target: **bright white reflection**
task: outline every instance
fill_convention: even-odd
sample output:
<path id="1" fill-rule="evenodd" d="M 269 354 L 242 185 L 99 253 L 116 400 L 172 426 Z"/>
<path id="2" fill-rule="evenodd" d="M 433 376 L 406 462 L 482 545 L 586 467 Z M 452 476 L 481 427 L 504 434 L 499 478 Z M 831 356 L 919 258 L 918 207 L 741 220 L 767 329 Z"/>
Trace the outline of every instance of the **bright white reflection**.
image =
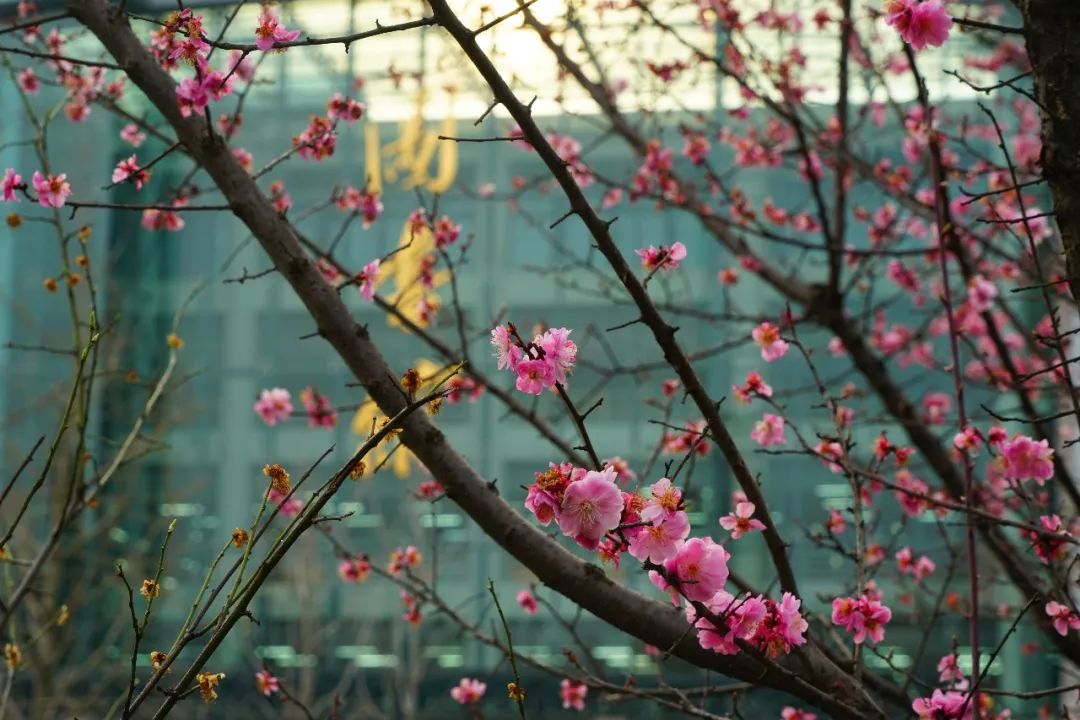
<path id="1" fill-rule="evenodd" d="M 556 29 L 556 40 L 585 70 L 589 78 L 613 88 L 618 106 L 629 113 L 640 109 L 701 111 L 744 106 L 739 84 L 730 78 L 720 81 L 712 63 L 695 61 L 697 55 L 708 59 L 723 53 L 726 41 L 722 33 L 701 23 L 697 3 L 675 0 L 648 3 L 649 11 L 671 31 L 659 28 L 639 10 L 604 10 L 608 3 L 559 0 L 539 0 L 529 7 L 538 21 Z M 282 99 L 290 105 L 319 107 L 334 91 L 362 92 L 372 121 L 401 121 L 416 116 L 418 106 L 425 118 L 477 118 L 492 100 L 488 88 L 445 32 L 435 26 L 371 37 L 354 44 L 346 55 L 341 44 L 299 49 L 263 60 L 264 78 L 283 83 Z M 736 5 L 747 26 L 734 44 L 756 69 L 764 59 L 774 63 L 797 52 L 804 64 L 797 76 L 808 86 L 807 101 L 830 104 L 836 102 L 839 43 L 836 21 L 820 27 L 812 20 L 816 9 L 833 5 L 802 0 L 742 0 Z M 561 76 L 554 55 L 518 13 L 480 35 L 478 41 L 523 102 L 535 97 L 534 112 L 539 115 L 594 114 L 599 109 L 575 81 Z M 308 37 L 329 37 L 414 20 L 426 14 L 426 4 L 391 0 L 299 0 L 280 9 L 289 27 L 301 27 Z M 963 56 L 973 48 L 959 33 L 943 48 L 919 54 L 920 68 L 935 97 L 969 97 L 973 91 L 943 72 L 954 68 L 979 82 L 980 75 L 964 68 Z M 852 61 L 851 102 L 883 101 L 890 95 L 899 100 L 911 100 L 915 90 L 909 72 L 869 74 Z M 518 8 L 518 0 L 467 0 L 453 5 L 466 25 L 476 28 Z M 865 48 L 899 47 L 899 39 L 859 5 L 855 23 Z M 765 27 L 754 20 L 761 11 L 789 12 L 801 11 L 802 24 L 782 31 Z M 250 41 L 260 8 L 251 4 L 241 9 L 229 36 Z M 689 65 L 668 83 L 648 69 L 682 61 Z"/>

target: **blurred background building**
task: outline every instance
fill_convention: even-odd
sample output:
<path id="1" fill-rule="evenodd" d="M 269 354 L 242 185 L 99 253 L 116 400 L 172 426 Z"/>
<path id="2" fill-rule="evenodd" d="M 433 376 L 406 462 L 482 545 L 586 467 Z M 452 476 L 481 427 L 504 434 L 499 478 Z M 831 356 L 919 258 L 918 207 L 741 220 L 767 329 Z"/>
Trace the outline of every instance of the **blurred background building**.
<path id="1" fill-rule="evenodd" d="M 369 230 L 353 223 L 339 245 L 339 257 L 354 268 L 397 247 L 409 212 L 431 201 L 433 185 L 450 181 L 437 206 L 459 223 L 471 245 L 457 277 L 460 303 L 473 330 L 472 361 L 501 382 L 482 331 L 498 319 L 572 327 L 584 359 L 570 383 L 579 405 L 605 400 L 589 421 L 593 441 L 604 456 L 620 455 L 641 471 L 658 436 L 643 398 L 659 398 L 664 369 L 609 375 L 594 367 L 658 362 L 661 354 L 636 331 L 602 332 L 635 317 L 631 308 L 597 295 L 586 233 L 572 221 L 547 229 L 566 209 L 560 192 L 534 191 L 511 199 L 514 178 L 540 185 L 546 173 L 533 154 L 507 142 L 462 145 L 433 141 L 434 135 L 493 136 L 511 128 L 499 111 L 478 129 L 472 126 L 491 101 L 476 77 L 449 53 L 442 33 L 429 29 L 368 39 L 344 54 L 338 45 L 266 56 L 245 105 L 244 124 L 235 140 L 261 168 L 282 152 L 335 91 L 357 96 L 368 105 L 365 122 L 341 130 L 335 155 L 319 164 L 292 158 L 264 178 L 283 181 L 293 200 L 292 218 L 329 200 L 332 187 L 362 187 L 379 172 L 386 211 Z M 332 445 L 325 469 L 344 459 L 359 442 L 347 410 L 333 430 L 309 428 L 303 418 L 269 429 L 251 408 L 261 388 L 315 386 L 340 406 L 356 405 L 365 399 L 330 348 L 317 337 L 306 311 L 276 275 L 237 284 L 224 281 L 268 268 L 261 251 L 230 214 L 188 212 L 182 232 L 148 232 L 134 212 L 80 210 L 66 225 L 91 224 L 90 252 L 105 318 L 122 342 L 101 370 L 109 392 L 92 415 L 98 462 L 109 454 L 105 439 L 124 434 L 144 401 L 125 376 L 153 379 L 166 361 L 164 338 L 188 298 L 180 323 L 183 381 L 170 393 L 147 435 L 161 446 L 118 476 L 113 492 L 132 503 L 93 552 L 143 568 L 154 562 L 165 524 L 180 518 L 166 570 L 160 625 L 182 621 L 208 562 L 234 527 L 247 525 L 260 499 L 262 465 L 276 461 L 298 474 Z M 500 656 L 451 627 L 432 622 L 415 631 L 404 622 L 397 588 L 386 582 L 342 583 L 330 544 L 314 533 L 277 572 L 252 609 L 262 625 L 233 638 L 215 665 L 244 680 L 262 658 L 306 687 L 364 697 L 394 718 L 417 702 L 435 718 L 448 707 L 448 688 L 463 674 L 486 678 Z M 452 603 L 477 603 L 490 577 L 508 609 L 519 650 L 558 665 L 572 640 L 549 612 L 526 617 L 511 599 L 533 579 L 452 505 L 409 502 L 408 493 L 429 476 L 413 462 L 401 478 L 390 464 L 376 476 L 348 485 L 327 512 L 351 514 L 334 531 L 343 544 L 382 565 L 393 547 L 410 538 L 438 568 L 438 589 Z M 679 308 L 680 341 L 689 349 L 708 349 L 730 338 L 724 324 L 709 319 L 723 307 L 716 273 L 734 262 L 686 215 L 626 201 L 617 207 L 616 239 L 626 254 L 645 245 L 683 241 L 692 259 L 675 277 L 655 279 L 657 296 Z M 481 38 L 524 97 L 534 87 L 542 128 L 576 137 L 597 175 L 625 179 L 637 163 L 623 143 L 601 132 L 592 106 L 557 76 L 536 36 L 509 21 Z M 753 461 L 793 555 L 807 604 L 820 611 L 846 561 L 808 542 L 826 507 L 846 507 L 849 488 L 843 478 L 782 455 L 754 455 Z M 41 280 L 58 270 L 55 230 L 29 222 L 16 231 L 0 227 L 0 345 L 69 346 L 70 324 L 63 294 L 45 294 Z M 55 167 L 68 173 L 76 198 L 135 204 L 160 196 L 187 177 L 191 167 L 176 155 L 156 164 L 149 189 L 101 189 L 116 163 L 133 152 L 119 137 L 124 120 L 97 106 L 82 124 L 54 119 L 47 138 Z M 464 456 L 511 499 L 556 455 L 529 426 L 508 415 L 494 397 L 444 408 L 438 422 Z M 12 467 L 36 437 L 52 428 L 71 373 L 70 356 L 0 349 L 0 467 Z M 306 0 L 281 9 L 287 24 L 315 37 L 406 19 L 398 3 Z M 586 616 L 579 631 L 610 678 L 656 674 L 644 647 Z M 391 325 L 383 312 L 347 292 L 348 301 L 397 371 L 421 359 L 442 362 L 423 342 Z M 730 506 L 731 486 L 723 460 L 712 454 L 693 463 L 693 523 L 708 529 Z M 680 79 L 684 117 L 703 112 L 722 119 L 737 102 L 737 87 L 702 66 Z M 0 87 L 0 165 L 20 168 L 27 177 L 36 163 L 30 148 L 15 144 L 30 134 L 14 85 L 5 78 Z M 793 209 L 808 194 L 795 173 L 740 171 L 738 182 L 754 204 L 769 196 Z M 760 364 L 756 349 L 747 347 L 703 359 L 698 367 L 718 397 Z M 1046 680 L 1053 658 L 1020 659 L 1021 643 L 1010 643 L 990 672 L 1007 675 L 1010 688 Z M 809 29 L 798 41 L 811 63 L 821 63 L 819 101 L 830 102 L 836 37 Z M 963 89 L 943 82 L 942 67 L 956 66 L 965 46 L 960 41 L 931 56 L 924 71 L 938 95 Z M 769 584 L 764 545 L 743 539 L 736 569 L 754 583 Z M 300 224 L 307 236 L 324 244 L 341 230 L 345 215 L 329 207 Z M 899 613 L 880 652 L 901 670 L 912 661 L 891 643 L 922 634 Z M 629 37 L 623 52 L 662 59 L 675 51 L 657 35 L 642 31 Z M 442 311 L 429 330 L 457 345 L 449 287 L 441 287 Z M 717 52 L 723 41 L 688 17 L 672 18 L 698 46 Z M 740 307 L 781 309 L 745 275 L 738 289 Z M 757 416 L 746 409 L 726 408 L 736 437 L 746 437 Z M 574 428 L 546 398 L 537 405 L 569 439 Z M 657 133 L 679 148 L 678 115 L 664 115 Z M 876 157 L 899 156 L 895 129 L 868 151 Z M 513 7 L 502 0 L 465 13 L 476 23 Z M 651 592 L 632 562 L 612 574 Z M 648 104 L 651 88 L 634 83 L 626 107 Z M 233 27 L 254 29 L 257 6 L 242 9 Z M 208 27 L 218 27 L 230 8 L 204 7 Z M 947 653 L 953 635 L 947 622 L 931 643 Z M 798 390 L 808 377 L 773 379 L 776 389 Z M 989 646 L 1008 628 L 987 620 L 984 638 Z M 595 32 L 627 35 L 627 28 L 597 22 Z M 112 638 L 116 659 L 127 657 L 126 636 Z M 714 142 L 713 162 L 722 167 L 731 153 Z M 568 620 L 573 608 L 539 589 Z M 564 12 L 555 1 L 535 6 L 540 15 Z M 149 158 L 163 147 L 151 139 L 138 155 Z M 928 549 L 940 541 L 932 524 L 924 534 Z M 40 98 L 42 109 L 59 96 L 47 88 Z M 821 270 L 792 253 L 807 275 Z M 114 612 L 102 604 L 75 613 Z M 964 620 L 957 614 L 952 629 L 962 637 Z M 425 164 L 423 143 L 435 143 Z M 192 202 L 215 203 L 212 192 Z M 92 44 L 73 35 L 73 48 Z M 823 347 L 827 336 L 806 339 Z"/>

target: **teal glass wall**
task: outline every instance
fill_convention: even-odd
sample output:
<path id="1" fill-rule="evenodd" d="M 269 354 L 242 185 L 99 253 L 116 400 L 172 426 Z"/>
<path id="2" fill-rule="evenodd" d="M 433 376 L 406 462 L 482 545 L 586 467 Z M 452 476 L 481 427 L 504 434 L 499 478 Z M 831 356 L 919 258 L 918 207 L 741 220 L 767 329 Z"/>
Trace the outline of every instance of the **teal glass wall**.
<path id="1" fill-rule="evenodd" d="M 300 339 L 316 329 L 283 280 L 273 275 L 238 285 L 223 280 L 267 269 L 267 260 L 239 223 L 224 213 L 185 213 L 182 233 L 156 233 L 141 229 L 138 213 L 86 210 L 65 223 L 69 229 L 92 224 L 89 252 L 100 284 L 103 312 L 122 341 L 107 361 L 109 387 L 93 416 L 96 461 L 108 460 L 111 440 L 126 432 L 145 399 L 122 376 L 156 377 L 166 359 L 165 339 L 178 309 L 197 291 L 181 320 L 181 382 L 165 399 L 147 433 L 161 447 L 119 475 L 105 503 L 131 502 L 92 551 L 149 573 L 169 520 L 180 519 L 166 568 L 157 642 L 168 643 L 169 624 L 182 621 L 205 567 L 234 527 L 249 525 L 264 486 L 260 470 L 266 462 L 282 463 L 297 476 L 332 445 L 324 471 L 344 461 L 358 442 L 345 412 L 336 430 L 310 429 L 302 419 L 268 429 L 251 409 L 262 388 L 315 386 L 342 406 L 364 400 L 332 350 L 318 338 Z M 458 278 L 463 309 L 475 336 L 469 350 L 478 368 L 510 387 L 510 377 L 498 374 L 482 331 L 501 315 L 526 328 L 537 322 L 572 327 L 583 358 L 599 365 L 653 363 L 663 359 L 640 324 L 607 334 L 604 330 L 636 317 L 626 299 L 597 297 L 595 268 L 604 273 L 585 230 L 572 219 L 546 230 L 566 209 L 560 192 L 530 193 L 513 206 L 502 197 L 514 177 L 541 180 L 545 172 L 535 156 L 505 142 L 462 146 L 455 188 L 438 201 L 472 243 Z M 295 682 L 329 690 L 344 676 L 347 690 L 394 714 L 415 700 L 439 718 L 449 686 L 464 674 L 486 677 L 499 655 L 435 619 L 416 632 L 405 625 L 396 587 L 376 579 L 359 586 L 339 582 L 330 544 L 314 532 L 274 575 L 252 609 L 261 626 L 241 629 L 214 662 L 244 683 L 263 658 Z M 558 665 L 571 640 L 549 615 L 525 616 L 511 598 L 533 578 L 447 501 L 431 509 L 407 498 L 425 473 L 415 467 L 406 480 L 387 472 L 346 486 L 327 512 L 352 514 L 333 529 L 340 542 L 382 565 L 392 547 L 411 538 L 430 560 L 439 555 L 438 590 L 451 605 L 470 602 L 493 579 L 515 628 L 520 650 Z M 673 312 L 681 343 L 693 352 L 748 333 L 748 326 L 702 321 L 700 315 L 724 311 L 715 275 L 733 262 L 687 215 L 640 203 L 619 205 L 613 233 L 625 254 L 645 245 L 683 241 L 692 259 L 676 276 L 656 278 L 650 288 Z M 751 460 L 791 549 L 807 605 L 822 612 L 846 565 L 840 557 L 814 547 L 805 536 L 829 508 L 845 505 L 847 482 L 799 458 L 754 453 Z M 16 231 L 0 226 L 0 342 L 66 347 L 71 330 L 62 296 L 44 294 L 40 281 L 57 270 L 56 237 L 29 222 Z M 290 54 L 267 61 L 274 83 L 256 87 L 246 102 L 245 125 L 234 142 L 252 152 L 257 169 L 282 152 L 331 93 L 352 86 L 351 66 L 337 59 L 319 70 Z M 556 454 L 526 424 L 510 418 L 493 397 L 445 408 L 438 422 L 462 454 L 512 500 Z M 643 405 L 672 373 L 656 369 L 607 377 L 582 362 L 569 387 L 583 407 L 602 396 L 605 402 L 589 419 L 590 433 L 602 456 L 622 455 L 640 470 L 657 438 L 659 412 Z M 3 350 L 0 354 L 0 438 L 5 468 L 18 461 L 35 437 L 51 428 L 70 373 L 70 357 Z M 52 160 L 69 174 L 77 198 L 96 197 L 115 163 L 132 152 L 118 140 L 122 122 L 97 107 L 81 126 L 57 120 L 49 137 Z M 293 158 L 265 178 L 283 181 L 294 202 L 293 217 L 328 199 L 331 186 L 365 183 L 363 131 L 343 128 L 335 156 L 317 165 Z M 339 247 L 342 260 L 355 267 L 392 249 L 417 198 L 412 191 L 387 184 L 384 215 L 367 231 L 354 224 Z M 579 630 L 610 677 L 656 673 L 642 646 L 585 616 Z M 634 159 L 617 140 L 599 136 L 588 118 L 545 117 L 543 128 L 573 134 L 590 150 L 586 160 L 601 176 L 622 178 L 632 171 Z M 731 483 L 715 452 L 692 466 L 694 524 L 707 532 L 730 505 Z M 388 326 L 382 314 L 349 292 L 347 300 L 397 372 L 421 358 L 440 359 L 420 341 Z M 698 366 L 709 390 L 719 398 L 761 363 L 753 346 L 702 360 Z M 796 205 L 806 191 L 793 173 L 751 172 L 740 175 L 740 184 L 755 203 L 768 196 Z M 111 203 L 144 203 L 185 177 L 190 167 L 173 156 L 156 166 L 151 186 L 137 194 L 122 186 L 106 194 Z M 768 562 L 758 538 L 741 540 L 735 567 L 750 583 L 769 585 Z M 779 314 L 782 305 L 745 273 L 737 291 L 740 308 Z M 1045 665 L 1019 661 L 1019 644 L 1010 644 L 1000 665 L 1014 687 L 1047 673 Z M 325 245 L 341 226 L 343 215 L 329 207 L 299 224 L 307 236 Z M 0 162 L 30 176 L 36 163 L 28 147 L 4 147 Z M 724 405 L 735 437 L 746 438 L 759 411 Z M 0 143 L 24 137 L 29 128 L 17 113 L 2 113 Z M 819 277 L 823 267 L 793 252 L 782 260 L 805 280 Z M 573 427 L 548 397 L 537 404 L 565 437 L 574 438 Z M 921 630 L 899 617 L 889 636 L 909 648 Z M 805 387 L 807 376 L 788 372 L 768 379 L 780 391 Z M 651 592 L 630 561 L 612 575 Z M 444 310 L 433 332 L 455 341 L 454 317 Z M 0 81 L 0 107 L 16 104 L 12 85 Z M 947 651 L 951 634 L 964 635 L 959 622 L 934 641 Z M 573 607 L 546 593 L 560 614 L 574 618 Z M 495 199 L 476 198 L 482 183 L 496 185 Z M 987 643 L 1008 628 L 988 621 Z M 841 363 L 820 358 L 825 373 L 842 371 Z M 806 342 L 822 348 L 828 337 L 807 333 Z M 396 123 L 379 127 L 384 140 L 398 133 Z M 125 639 L 116 638 L 114 658 L 126 656 Z M 162 146 L 149 142 L 138 156 L 150 157 Z M 673 422 L 698 419 L 677 407 Z M 479 133 L 463 118 L 456 134 Z M 885 135 L 880 155 L 897 152 Z M 878 431 L 877 425 L 859 440 L 866 447 Z M 677 149 L 674 126 L 664 136 Z M 214 204 L 215 194 L 192 202 Z"/>

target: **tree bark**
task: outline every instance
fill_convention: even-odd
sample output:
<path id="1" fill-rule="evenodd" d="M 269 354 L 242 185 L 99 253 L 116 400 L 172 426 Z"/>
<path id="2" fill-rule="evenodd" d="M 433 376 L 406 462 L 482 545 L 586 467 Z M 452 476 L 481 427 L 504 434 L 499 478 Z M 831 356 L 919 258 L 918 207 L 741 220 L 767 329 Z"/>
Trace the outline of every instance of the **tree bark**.
<path id="1" fill-rule="evenodd" d="M 1080 297 L 1080 4 L 1072 0 L 1015 0 L 1023 16 L 1027 49 L 1034 72 L 1035 93 L 1042 112 L 1042 159 L 1043 173 L 1052 193 L 1057 223 L 1065 252 L 1067 280 L 1074 299 Z"/>

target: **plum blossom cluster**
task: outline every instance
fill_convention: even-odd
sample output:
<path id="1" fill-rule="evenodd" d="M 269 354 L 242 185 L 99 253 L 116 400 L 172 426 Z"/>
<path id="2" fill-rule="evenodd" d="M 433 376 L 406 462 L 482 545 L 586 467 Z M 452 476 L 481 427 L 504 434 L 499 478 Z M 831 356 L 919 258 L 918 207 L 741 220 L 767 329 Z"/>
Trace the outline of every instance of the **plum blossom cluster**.
<path id="1" fill-rule="evenodd" d="M 400 598 L 406 611 L 402 614 L 402 618 L 413 627 L 418 627 L 421 623 L 423 619 L 421 611 L 420 603 L 417 597 L 406 591 L 400 591 Z"/>
<path id="2" fill-rule="evenodd" d="M 633 178 L 630 196 L 632 201 L 649 196 L 658 196 L 671 203 L 680 204 L 685 201 L 685 196 L 678 181 L 673 174 L 674 159 L 672 150 L 663 146 L 658 140 L 650 140 L 647 144 L 645 155 Z M 703 163 L 709 147 L 704 137 L 696 142 L 688 142 L 686 155 L 696 164 Z"/>
<path id="3" fill-rule="evenodd" d="M 328 397 L 318 392 L 313 385 L 300 391 L 300 398 L 308 418 L 309 426 L 315 428 L 335 428 L 337 423 L 337 412 L 331 403 Z"/>
<path id="4" fill-rule="evenodd" d="M 170 14 L 162 25 L 151 33 L 150 48 L 156 59 L 166 70 L 175 70 L 181 61 L 194 65 L 210 53 L 210 45 L 206 42 L 202 16 L 194 13 L 191 9 L 185 8 Z"/>
<path id="5" fill-rule="evenodd" d="M 701 457 L 707 455 L 711 447 L 707 437 L 707 424 L 705 420 L 684 422 L 684 432 L 664 431 L 662 449 L 665 454 L 678 455 L 693 453 Z"/>
<path id="6" fill-rule="evenodd" d="M 552 132 L 547 137 L 548 142 L 559 157 L 566 163 L 573 178 L 582 189 L 586 188 L 593 184 L 594 180 L 593 174 L 581 157 L 582 147 L 579 141 L 568 135 L 562 135 Z M 520 130 L 516 131 L 520 134 Z"/>
<path id="7" fill-rule="evenodd" d="M 291 394 L 287 389 L 275 387 L 262 390 L 255 402 L 253 408 L 265 424 L 272 427 L 288 419 L 295 412 Z M 336 428 L 337 412 L 328 398 L 317 391 L 313 385 L 300 390 L 300 399 L 308 419 L 309 426 L 315 428 Z"/>
<path id="8" fill-rule="evenodd" d="M 387 568 L 387 572 L 393 575 L 399 575 L 407 568 L 417 567 L 422 561 L 422 555 L 418 548 L 412 545 L 396 548 L 391 552 Z"/>
<path id="9" fill-rule="evenodd" d="M 936 566 L 932 559 L 924 555 L 915 558 L 914 554 L 910 547 L 905 547 L 896 552 L 895 557 L 898 571 L 902 574 L 911 575 L 916 583 L 920 582 L 926 577 L 934 572 Z"/>
<path id="10" fill-rule="evenodd" d="M 957 691 L 944 691 L 936 688 L 930 696 L 916 699 L 912 704 L 912 709 L 915 713 L 918 720 L 968 720 L 974 716 L 974 703 L 969 700 L 969 693 Z"/>
<path id="11" fill-rule="evenodd" d="M 499 369 L 508 369 L 517 375 L 516 388 L 523 393 L 539 395 L 545 390 L 566 384 L 567 377 L 573 370 L 577 357 L 577 345 L 568 337 L 572 331 L 565 328 L 553 328 L 535 335 L 531 342 L 525 343 L 512 324 L 496 326 L 491 333 L 491 343 L 495 349 Z"/>
<path id="12" fill-rule="evenodd" d="M 737 401 L 744 404 L 750 403 L 754 397 L 771 398 L 773 393 L 772 387 L 765 382 L 760 374 L 756 371 L 751 371 L 747 373 L 745 382 L 741 385 L 733 385 L 732 388 Z"/>
<path id="13" fill-rule="evenodd" d="M 676 605 L 685 599 L 687 616 L 699 631 L 699 640 L 704 648 L 727 654 L 739 652 L 742 640 L 772 655 L 789 652 L 792 647 L 804 644 L 807 625 L 799 610 L 802 601 L 788 593 L 778 602 L 763 596 L 736 600 L 723 589 L 729 576 L 729 551 L 708 537 L 690 537 L 690 526 L 681 489 L 665 477 L 650 486 L 648 496 L 618 489 L 615 469 L 609 465 L 601 471 L 591 471 L 564 463 L 537 473 L 527 492 L 525 506 L 545 527 L 554 521 L 562 533 L 586 549 L 597 551 L 602 559 L 616 563 L 625 551 L 646 565 L 652 584 L 669 594 Z M 763 529 L 765 525 L 754 518 L 754 504 L 742 501 L 733 514 L 720 520 L 736 539 L 745 533 Z M 527 611 L 536 601 L 524 590 L 518 600 Z"/>
<path id="14" fill-rule="evenodd" d="M 219 101 L 233 92 L 234 82 L 233 77 L 214 69 L 200 56 L 196 61 L 194 77 L 186 77 L 177 85 L 176 92 L 180 112 L 185 117 L 204 112 L 212 101 Z"/>
<path id="15" fill-rule="evenodd" d="M 675 603 L 682 597 L 691 603 L 709 601 L 723 588 L 729 575 L 728 562 L 730 555 L 723 547 L 707 537 L 699 538 L 695 537 L 679 544 L 673 556 L 666 560 L 661 567 L 649 572 L 649 579 L 656 587 L 669 593 Z"/>
<path id="16" fill-rule="evenodd" d="M 155 207 L 144 210 L 140 223 L 143 228 L 150 231 L 162 231 L 177 232 L 183 229 L 185 225 L 184 221 L 177 210 L 165 210 Z M 180 196 L 173 199 L 171 205 L 177 209 L 181 209 L 189 203 L 186 197 Z"/>
<path id="17" fill-rule="evenodd" d="M 537 473 L 535 481 L 528 489 L 525 506 L 544 527 L 555 521 L 561 531 L 587 549 L 596 550 L 607 533 L 618 527 L 622 518 L 624 503 L 623 494 L 615 484 L 616 473 L 610 466 L 602 471 L 590 471 L 565 463 L 551 466 L 546 472 Z"/>
<path id="18" fill-rule="evenodd" d="M 879 644 L 884 638 L 885 626 L 891 619 L 891 610 L 876 598 L 867 593 L 858 598 L 844 597 L 834 599 L 832 603 L 832 623 L 843 627 L 853 635 L 853 640 L 857 645 L 868 641 L 873 644 Z"/>
<path id="19" fill-rule="evenodd" d="M 1012 480 L 1035 480 L 1040 486 L 1053 476 L 1054 472 L 1053 458 L 1054 454 L 1046 439 L 1036 441 L 1026 436 L 1018 435 L 1000 443 L 1001 461 L 1004 478 Z"/>
<path id="20" fill-rule="evenodd" d="M 940 681 L 944 687 L 934 689 L 930 695 L 914 699 L 911 707 L 918 720 L 970 720 L 977 717 L 983 720 L 1007 720 L 1013 716 L 1010 710 L 1006 709 L 995 711 L 993 697 L 988 694 L 982 694 L 976 702 L 971 691 L 971 683 L 960 666 L 960 659 L 954 651 L 942 657 L 937 666 Z M 975 713 L 978 705 L 979 712 Z"/>
<path id="21" fill-rule="evenodd" d="M 351 124 L 360 120 L 363 116 L 366 110 L 365 104 L 343 95 L 339 92 L 336 92 L 327 103 L 327 117 L 332 121 L 344 120 L 346 123 Z"/>
<path id="22" fill-rule="evenodd" d="M 790 593 L 784 593 L 779 602 L 764 596 L 735 597 L 722 589 L 700 604 L 687 604 L 686 611 L 687 618 L 698 631 L 698 639 L 703 648 L 725 655 L 732 655 L 740 652 L 744 644 L 773 657 L 791 652 L 792 648 L 805 644 L 808 624 L 800 611 L 801 601 Z"/>
<path id="23" fill-rule="evenodd" d="M 312 161 L 321 161 L 333 155 L 336 148 L 337 134 L 335 130 L 335 124 L 327 117 L 315 115 L 311 115 L 307 128 L 298 135 L 292 138 L 292 143 L 296 152 L 302 159 Z"/>
<path id="24" fill-rule="evenodd" d="M 348 184 L 340 194 L 334 198 L 337 207 L 344 212 L 358 214 L 362 219 L 362 227 L 366 229 L 370 228 L 382 213 L 384 209 L 379 192 L 367 189 L 360 190 Z"/>
<path id="25" fill-rule="evenodd" d="M 359 584 L 366 581 L 371 572 L 372 567 L 366 556 L 345 557 L 338 563 L 338 573 L 340 578 L 345 582 Z"/>
<path id="26" fill-rule="evenodd" d="M 123 96 L 124 80 L 120 78 L 105 84 L 105 67 L 86 68 L 65 59 L 61 59 L 67 39 L 57 28 L 53 28 L 46 37 L 41 38 L 39 25 L 23 26 L 23 39 L 26 45 L 31 46 L 43 41 L 45 51 L 50 58 L 43 65 L 56 73 L 56 78 L 51 82 L 67 92 L 67 101 L 64 106 L 64 113 L 72 123 L 82 122 L 89 116 L 91 103 L 98 98 L 104 97 L 112 101 L 117 101 Z M 34 68 L 28 67 L 15 73 L 15 68 L 11 68 L 16 85 L 23 94 L 29 96 L 38 94 L 42 86 L 42 79 Z M 18 4 L 21 18 L 37 11 L 33 3 L 22 2 Z M 23 14 L 23 8 L 28 8 L 31 12 Z"/>
<path id="27" fill-rule="evenodd" d="M 443 250 L 455 243 L 459 238 L 461 231 L 461 226 L 453 222 L 451 218 L 444 214 L 435 221 L 432 227 L 436 246 L 438 249 Z"/>
<path id="28" fill-rule="evenodd" d="M 445 385 L 447 392 L 445 399 L 449 404 L 456 404 L 466 399 L 471 403 L 476 401 L 484 392 L 484 386 L 476 381 L 475 379 L 466 375 L 457 374 L 453 376 L 447 381 Z"/>
<path id="29" fill-rule="evenodd" d="M 66 178 L 66 174 L 44 174 L 39 171 L 34 171 L 30 184 L 37 195 L 37 201 L 42 207 L 51 208 L 58 208 L 63 207 L 71 193 L 71 187 Z M 27 190 L 28 186 L 20 175 L 12 168 L 7 168 L 0 180 L 0 201 L 11 203 L 19 202 L 18 192 Z"/>
<path id="30" fill-rule="evenodd" d="M 1068 529 L 1064 528 L 1060 517 L 1056 515 L 1041 515 L 1039 524 L 1045 532 L 1039 532 L 1035 529 L 1022 531 L 1022 535 L 1029 540 L 1036 556 L 1042 563 L 1047 564 L 1065 559 L 1069 544 L 1069 536 L 1073 534 Z"/>

